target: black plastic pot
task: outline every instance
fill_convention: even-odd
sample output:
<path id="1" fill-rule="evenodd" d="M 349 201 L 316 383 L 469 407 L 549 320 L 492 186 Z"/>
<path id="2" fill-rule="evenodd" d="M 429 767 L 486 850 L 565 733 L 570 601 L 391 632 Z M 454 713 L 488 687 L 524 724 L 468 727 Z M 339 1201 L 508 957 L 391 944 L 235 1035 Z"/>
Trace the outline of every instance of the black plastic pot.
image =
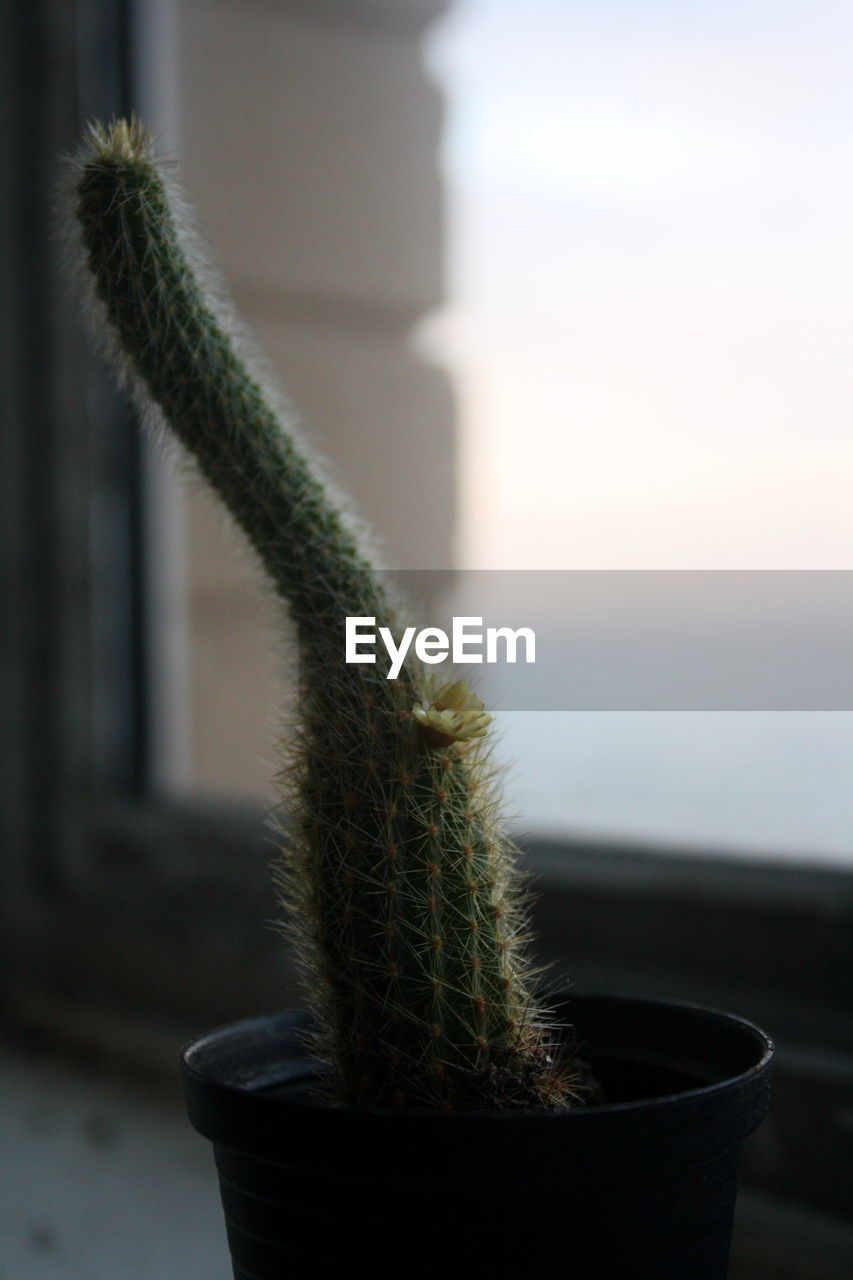
<path id="1" fill-rule="evenodd" d="M 725 1280 L 741 1144 L 760 1122 L 768 1105 L 771 1042 L 757 1027 L 731 1015 L 681 1003 L 600 996 L 573 996 L 559 1006 L 560 1019 L 573 1025 L 582 1050 L 610 1100 L 566 1113 L 437 1114 L 338 1107 L 311 1100 L 312 1066 L 302 1049 L 305 1015 L 292 1013 L 245 1021 L 207 1035 L 184 1050 L 182 1074 L 190 1120 L 213 1143 L 236 1280 L 283 1280 L 339 1274 L 361 1264 L 371 1277 L 497 1277 L 587 1280 Z"/>

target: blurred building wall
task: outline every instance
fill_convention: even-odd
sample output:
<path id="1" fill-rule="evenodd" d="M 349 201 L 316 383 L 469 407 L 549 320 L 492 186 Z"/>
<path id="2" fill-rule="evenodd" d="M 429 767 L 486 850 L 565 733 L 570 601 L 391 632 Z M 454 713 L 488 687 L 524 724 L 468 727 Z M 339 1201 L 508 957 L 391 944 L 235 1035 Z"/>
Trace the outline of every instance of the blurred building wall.
<path id="1" fill-rule="evenodd" d="M 445 376 L 420 362 L 409 344 L 412 327 L 442 299 L 443 247 L 442 194 L 437 165 L 442 119 L 441 95 L 424 73 L 420 43 L 425 28 L 446 6 L 433 0 L 320 0 L 313 4 L 259 0 L 156 0 L 162 27 L 149 46 L 153 85 L 151 112 L 167 150 L 173 151 L 201 232 L 242 318 L 298 412 L 307 437 L 329 463 L 331 473 L 378 536 L 386 564 L 401 568 L 438 568 L 449 564 L 455 502 L 453 407 Z M 287 665 L 276 637 L 277 617 L 250 561 L 213 500 L 195 483 L 180 500 L 185 520 L 186 685 L 181 700 L 166 692 L 164 711 L 182 702 L 181 720 L 189 726 L 183 782 L 193 791 L 258 798 L 267 794 L 273 767 L 268 743 L 276 727 L 281 670 Z"/>

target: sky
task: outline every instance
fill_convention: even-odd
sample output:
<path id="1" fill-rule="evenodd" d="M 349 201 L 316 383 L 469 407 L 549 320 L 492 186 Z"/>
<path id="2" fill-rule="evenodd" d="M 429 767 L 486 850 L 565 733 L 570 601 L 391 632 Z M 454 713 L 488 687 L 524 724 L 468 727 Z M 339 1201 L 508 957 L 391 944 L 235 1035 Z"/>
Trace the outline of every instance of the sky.
<path id="1" fill-rule="evenodd" d="M 853 155 L 853 19 L 848 2 L 764 0 L 524 0 L 458 0 L 428 40 L 427 66 L 447 97 L 442 158 L 448 201 L 448 303 L 421 326 L 420 349 L 451 370 L 458 401 L 460 508 L 456 558 L 461 567 L 504 569 L 853 569 Z M 497 713 L 509 811 L 519 829 L 611 835 L 751 856 L 849 863 L 853 849 L 853 714 L 690 713 Z"/>
<path id="2" fill-rule="evenodd" d="M 846 4 L 815 3 L 582 3 L 564 0 L 459 0 L 429 40 L 428 64 L 449 102 L 442 162 L 448 186 L 449 304 L 423 326 L 422 345 L 453 369 L 460 409 L 461 511 L 457 553 L 465 567 L 602 568 L 853 568 L 852 504 L 853 196 L 853 19 Z"/>

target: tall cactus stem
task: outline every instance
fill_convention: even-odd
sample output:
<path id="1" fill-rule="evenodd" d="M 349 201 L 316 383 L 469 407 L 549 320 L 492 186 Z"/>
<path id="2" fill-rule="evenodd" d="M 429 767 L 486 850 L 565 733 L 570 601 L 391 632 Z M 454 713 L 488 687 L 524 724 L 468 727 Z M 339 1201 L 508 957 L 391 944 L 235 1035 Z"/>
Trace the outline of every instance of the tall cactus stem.
<path id="1" fill-rule="evenodd" d="M 75 171 L 76 215 L 87 265 L 116 360 L 156 408 L 248 537 L 298 627 L 301 679 L 299 724 L 287 734 L 281 782 L 281 854 L 276 874 L 317 1016 L 332 1096 L 347 1103 L 463 1109 L 564 1106 L 573 1094 L 571 1071 L 552 1059 L 547 1021 L 531 994 L 524 901 L 519 892 L 515 850 L 497 823 L 484 737 L 488 720 L 479 702 L 461 682 L 438 687 L 411 656 L 396 679 L 388 679 L 388 663 L 346 665 L 343 622 L 348 615 L 369 616 L 397 631 L 396 613 L 363 551 L 353 526 L 335 504 L 231 335 L 232 326 L 198 281 L 192 245 L 179 225 L 147 131 L 134 121 L 91 126 Z"/>

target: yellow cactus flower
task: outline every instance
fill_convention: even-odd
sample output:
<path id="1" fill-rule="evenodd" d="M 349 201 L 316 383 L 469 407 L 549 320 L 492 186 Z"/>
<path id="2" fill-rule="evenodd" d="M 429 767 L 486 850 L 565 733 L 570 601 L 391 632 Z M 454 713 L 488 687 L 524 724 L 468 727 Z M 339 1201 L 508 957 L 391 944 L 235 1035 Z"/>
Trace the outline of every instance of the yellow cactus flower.
<path id="1" fill-rule="evenodd" d="M 424 683 L 424 700 L 413 707 L 413 716 L 422 726 L 426 740 L 430 746 L 446 746 L 454 743 L 467 743 L 484 735 L 492 717 L 484 711 L 484 703 L 464 681 L 448 682 L 437 689 L 435 677 L 427 676 Z"/>

